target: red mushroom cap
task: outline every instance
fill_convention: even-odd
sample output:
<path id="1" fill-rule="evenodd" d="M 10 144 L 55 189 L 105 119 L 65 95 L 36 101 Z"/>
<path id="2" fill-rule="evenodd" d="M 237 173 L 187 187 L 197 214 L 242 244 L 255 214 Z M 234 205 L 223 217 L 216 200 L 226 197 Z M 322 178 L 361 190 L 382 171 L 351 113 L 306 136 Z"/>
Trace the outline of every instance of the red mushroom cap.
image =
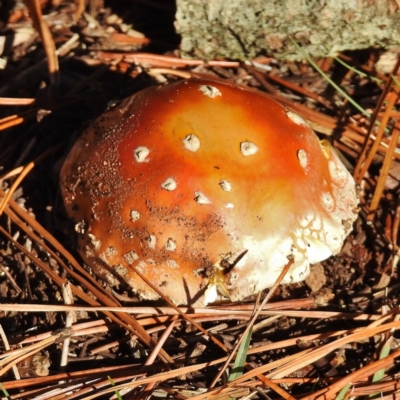
<path id="1" fill-rule="evenodd" d="M 320 142 L 302 118 L 262 93 L 226 83 L 202 80 L 190 80 L 144 90 L 128 98 L 102 115 L 75 144 L 61 171 L 61 187 L 67 211 L 74 219 L 79 236 L 79 249 L 84 260 L 113 284 L 123 278 L 143 299 L 155 299 L 159 297 L 133 270 L 134 266 L 176 304 L 203 304 L 216 298 L 218 287 L 226 287 L 232 300 L 238 300 L 272 286 L 290 257 L 294 257 L 294 264 L 284 280 L 285 284 L 306 279 L 310 265 L 339 252 L 357 214 L 357 199 L 354 181 L 327 142 Z"/>

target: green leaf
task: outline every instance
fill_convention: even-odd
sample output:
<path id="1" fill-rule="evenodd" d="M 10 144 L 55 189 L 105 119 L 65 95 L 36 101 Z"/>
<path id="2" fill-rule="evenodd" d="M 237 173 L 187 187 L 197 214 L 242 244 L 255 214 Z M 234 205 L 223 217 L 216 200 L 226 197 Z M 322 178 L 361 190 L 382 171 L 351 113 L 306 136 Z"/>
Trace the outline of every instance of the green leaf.
<path id="1" fill-rule="evenodd" d="M 236 379 L 242 375 L 244 370 L 244 367 L 251 338 L 252 333 L 252 329 L 250 329 L 243 340 L 242 341 L 239 347 L 231 374 L 229 376 L 228 381 L 232 381 Z"/>
<path id="2" fill-rule="evenodd" d="M 391 336 L 386 342 L 382 348 L 378 359 L 382 359 L 388 356 L 390 352 L 391 346 Z M 385 370 L 384 368 L 380 370 L 379 370 L 373 375 L 372 382 L 377 382 L 381 381 L 384 377 L 385 375 Z M 371 398 L 378 396 L 378 394 L 372 394 L 368 396 Z"/>
<path id="3" fill-rule="evenodd" d="M 114 383 L 113 379 L 109 376 L 107 377 L 111 385 L 111 386 L 115 386 L 115 381 Z M 122 398 L 119 392 L 120 391 L 115 391 L 115 393 L 117 397 L 118 400 L 122 400 Z"/>
<path id="4" fill-rule="evenodd" d="M 351 386 L 350 382 L 349 384 L 345 385 L 342 389 L 338 394 L 335 399 L 336 400 L 343 400 L 348 392 Z"/>
<path id="5" fill-rule="evenodd" d="M 386 342 L 382 348 L 380 354 L 379 359 L 382 359 L 388 356 L 390 352 L 391 346 L 391 341 L 390 339 L 386 341 Z M 383 379 L 385 373 L 385 369 L 380 369 L 382 370 L 377 371 L 373 376 L 372 382 L 377 382 Z"/>
<path id="6" fill-rule="evenodd" d="M 298 51 L 310 64 L 316 70 L 326 79 L 328 83 L 332 86 L 351 104 L 360 112 L 365 116 L 369 118 L 372 116 L 356 102 L 339 86 L 326 74 L 325 74 L 311 58 L 298 44 L 293 38 L 289 37 L 292 42 Z"/>
<path id="7" fill-rule="evenodd" d="M 0 385 L 0 389 L 6 397 L 7 399 L 11 399 L 11 397 L 7 391 L 3 386 L 1 382 Z"/>
<path id="8" fill-rule="evenodd" d="M 360 76 L 365 77 L 377 83 L 378 84 L 382 84 L 382 80 L 378 78 L 374 77 L 363 72 L 358 70 L 345 62 L 338 57 L 334 57 L 335 60 L 344 66 L 348 69 L 352 71 Z"/>
<path id="9" fill-rule="evenodd" d="M 398 77 L 396 77 L 392 75 L 391 76 L 392 80 L 393 80 L 398 88 L 400 88 L 400 84 L 397 78 Z"/>

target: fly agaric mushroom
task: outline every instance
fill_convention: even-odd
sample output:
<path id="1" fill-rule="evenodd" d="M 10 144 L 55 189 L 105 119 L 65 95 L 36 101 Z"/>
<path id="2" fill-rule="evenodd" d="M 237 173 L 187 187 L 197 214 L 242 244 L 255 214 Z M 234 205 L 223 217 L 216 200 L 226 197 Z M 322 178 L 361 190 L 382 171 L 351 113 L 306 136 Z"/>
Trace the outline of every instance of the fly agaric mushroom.
<path id="1" fill-rule="evenodd" d="M 226 83 L 204 80 L 188 80 L 160 87 L 148 88 L 126 99 L 103 114 L 76 143 L 66 160 L 61 171 L 61 189 L 68 214 L 75 220 L 80 252 L 85 262 L 113 285 L 125 280 L 143 300 L 160 298 L 134 271 L 139 271 L 176 304 L 203 304 L 215 300 L 218 294 L 229 295 L 232 301 L 236 301 L 272 286 L 290 258 L 295 260 L 282 283 L 300 282 L 307 277 L 310 265 L 338 253 L 357 216 L 357 198 L 354 181 L 326 140 L 321 142 L 301 117 L 281 105 L 263 93 Z"/>

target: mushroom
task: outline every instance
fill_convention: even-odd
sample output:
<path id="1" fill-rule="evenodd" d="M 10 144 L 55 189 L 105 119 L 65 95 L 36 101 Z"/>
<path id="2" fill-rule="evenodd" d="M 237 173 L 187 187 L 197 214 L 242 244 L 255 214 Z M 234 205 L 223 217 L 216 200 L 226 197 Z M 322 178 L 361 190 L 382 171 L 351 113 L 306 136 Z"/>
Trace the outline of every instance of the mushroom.
<path id="1" fill-rule="evenodd" d="M 141 273 L 176 304 L 204 304 L 225 296 L 237 301 L 272 286 L 290 258 L 294 263 L 282 282 L 287 284 L 305 280 L 311 265 L 338 253 L 357 216 L 357 197 L 354 180 L 327 141 L 319 140 L 303 119 L 263 93 L 231 84 L 208 80 L 189 80 L 158 87 L 151 87 L 135 94 L 105 112 L 76 142 L 66 160 L 61 171 L 61 189 L 67 212 L 75 221 L 80 253 L 87 264 L 113 285 L 125 280 L 142 299 L 156 300 L 160 296 L 142 280 L 135 271 Z"/>

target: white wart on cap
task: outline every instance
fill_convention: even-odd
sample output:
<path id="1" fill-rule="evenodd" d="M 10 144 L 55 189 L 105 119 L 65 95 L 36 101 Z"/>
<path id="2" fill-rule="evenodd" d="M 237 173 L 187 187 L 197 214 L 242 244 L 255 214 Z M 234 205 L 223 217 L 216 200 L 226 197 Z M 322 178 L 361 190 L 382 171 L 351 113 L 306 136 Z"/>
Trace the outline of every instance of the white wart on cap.
<path id="1" fill-rule="evenodd" d="M 292 256 L 295 262 L 283 282 L 288 283 L 302 281 L 308 274 L 310 265 L 338 253 L 357 216 L 357 199 L 354 181 L 327 142 L 321 142 L 301 118 L 264 94 L 225 83 L 202 80 L 190 80 L 141 91 L 108 111 L 94 123 L 76 143 L 66 160 L 61 173 L 61 186 L 67 213 L 85 229 L 79 230 L 79 249 L 83 258 L 98 273 L 113 283 L 124 279 L 142 299 L 157 299 L 158 295 L 134 272 L 133 267 L 143 274 L 176 304 L 203 304 L 215 299 L 218 287 L 225 288 L 232 300 L 240 300 L 273 285 L 285 264 Z"/>

